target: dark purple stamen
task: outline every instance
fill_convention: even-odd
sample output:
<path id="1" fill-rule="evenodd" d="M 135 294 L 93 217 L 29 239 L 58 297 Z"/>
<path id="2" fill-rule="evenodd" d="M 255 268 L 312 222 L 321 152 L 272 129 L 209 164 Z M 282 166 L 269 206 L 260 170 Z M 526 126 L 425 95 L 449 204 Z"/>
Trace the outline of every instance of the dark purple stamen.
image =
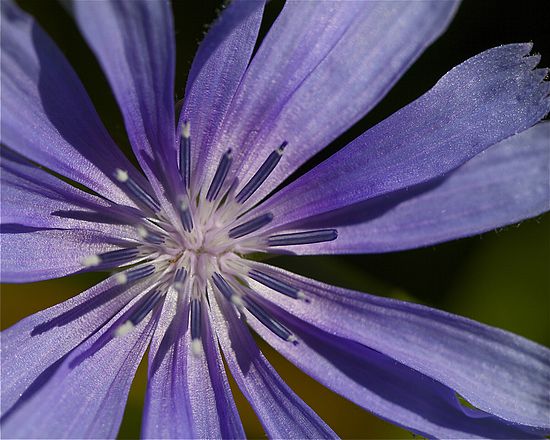
<path id="1" fill-rule="evenodd" d="M 231 287 L 223 277 L 217 273 L 213 273 L 212 279 L 214 283 L 221 293 L 229 300 L 231 300 L 231 297 L 235 294 L 232 288 Z"/>
<path id="2" fill-rule="evenodd" d="M 156 213 L 160 211 L 160 207 L 159 203 L 133 180 L 125 170 L 117 169 L 114 174 L 114 176 L 119 182 L 124 184 L 129 191 L 140 203 L 144 205 L 152 211 Z"/>
<path id="3" fill-rule="evenodd" d="M 198 299 L 191 300 L 190 310 L 191 332 L 191 337 L 193 340 L 200 339 L 201 335 L 201 301 Z"/>
<path id="4" fill-rule="evenodd" d="M 185 231 L 190 232 L 193 228 L 194 225 L 192 216 L 188 201 L 184 199 L 183 198 L 180 202 L 180 218 Z"/>
<path id="5" fill-rule="evenodd" d="M 258 230 L 268 224 L 273 220 L 273 214 L 269 213 L 258 216 L 253 219 L 231 229 L 228 234 L 230 238 L 236 239 L 244 236 L 254 232 Z"/>
<path id="6" fill-rule="evenodd" d="M 237 195 L 235 199 L 239 203 L 243 203 L 258 189 L 271 173 L 280 161 L 284 150 L 288 143 L 285 140 L 280 147 L 272 152 L 254 175 Z"/>
<path id="7" fill-rule="evenodd" d="M 269 288 L 292 298 L 297 299 L 299 295 L 300 290 L 286 283 L 276 279 L 271 276 L 257 270 L 253 269 L 248 272 L 249 277 Z"/>
<path id="8" fill-rule="evenodd" d="M 272 317 L 260 306 L 247 297 L 244 297 L 244 302 L 247 309 L 266 327 L 277 336 L 286 341 L 294 341 L 296 340 L 291 331 L 290 331 L 284 326 Z"/>
<path id="9" fill-rule="evenodd" d="M 228 149 L 223 155 L 221 159 L 211 184 L 207 193 L 207 200 L 212 201 L 217 198 L 225 180 L 230 168 L 232 161 L 232 150 Z"/>
<path id="10" fill-rule="evenodd" d="M 180 142 L 180 174 L 181 174 L 185 189 L 188 190 L 190 186 L 191 166 L 191 148 L 190 127 L 188 122 L 186 121 L 183 126 L 182 131 Z"/>
<path id="11" fill-rule="evenodd" d="M 281 246 L 297 245 L 310 244 L 322 242 L 332 241 L 337 238 L 338 234 L 336 229 L 323 229 L 321 230 L 316 230 L 292 233 L 273 235 L 268 238 L 267 244 L 272 247 Z"/>

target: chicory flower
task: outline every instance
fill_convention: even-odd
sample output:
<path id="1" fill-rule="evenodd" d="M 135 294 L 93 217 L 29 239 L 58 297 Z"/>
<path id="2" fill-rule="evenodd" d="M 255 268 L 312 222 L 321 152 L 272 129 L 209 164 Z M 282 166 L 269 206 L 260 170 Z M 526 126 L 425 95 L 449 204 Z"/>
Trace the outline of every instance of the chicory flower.
<path id="1" fill-rule="evenodd" d="M 303 371 L 360 406 L 411 431 L 431 437 L 474 437 L 525 438 L 548 433 L 550 351 L 519 336 L 431 308 L 329 286 L 257 261 L 256 253 L 329 254 L 383 252 L 413 248 L 475 234 L 538 215 L 550 209 L 548 123 L 538 123 L 550 110 L 548 83 L 530 44 L 510 44 L 485 51 L 452 69 L 427 93 L 371 129 L 317 167 L 270 195 L 303 163 L 367 113 L 446 26 L 457 8 L 456 2 L 288 2 L 253 56 L 265 2 L 235 0 L 210 30 L 193 62 L 178 123 L 173 99 L 175 54 L 172 15 L 168 1 L 74 1 L 71 9 L 84 36 L 100 62 L 121 109 L 131 144 L 144 175 L 114 146 L 70 64 L 34 20 L 10 1 L 2 1 L 2 180 L 2 281 L 29 282 L 93 270 L 121 270 L 77 297 L 29 317 L 2 333 L 2 434 L 6 437 L 109 438 L 117 435 L 132 377 L 149 346 L 149 376 L 142 431 L 145 438 L 240 438 L 245 436 L 231 393 L 224 363 L 271 438 L 321 438 L 337 436 L 280 378 L 254 343 L 249 327 Z M 90 189 L 86 192 L 58 178 L 56 174 Z M 476 408 L 460 405 L 457 392 Z"/>

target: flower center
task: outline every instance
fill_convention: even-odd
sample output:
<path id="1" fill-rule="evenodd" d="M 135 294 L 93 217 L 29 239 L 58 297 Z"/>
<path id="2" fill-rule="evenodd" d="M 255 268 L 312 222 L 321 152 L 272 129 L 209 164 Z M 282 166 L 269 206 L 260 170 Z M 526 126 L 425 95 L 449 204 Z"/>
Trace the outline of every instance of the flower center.
<path id="1" fill-rule="evenodd" d="M 245 257 L 252 252 L 267 252 L 273 248 L 316 243 L 337 239 L 337 231 L 333 229 L 309 230 L 270 234 L 267 227 L 273 220 L 273 214 L 265 213 L 254 216 L 248 200 L 271 174 L 281 159 L 287 145 L 286 141 L 271 152 L 257 171 L 244 186 L 239 187 L 238 180 L 228 178 L 233 167 L 233 153 L 230 148 L 222 154 L 211 182 L 200 188 L 191 188 L 191 141 L 190 126 L 187 122 L 183 127 L 180 143 L 179 166 L 182 189 L 169 206 L 163 206 L 123 169 L 115 169 L 114 177 L 144 212 L 135 225 L 136 238 L 128 247 L 88 257 L 82 261 L 85 267 L 112 268 L 127 266 L 126 270 L 115 274 L 118 284 L 132 283 L 150 277 L 149 288 L 124 316 L 114 335 L 123 336 L 155 309 L 172 288 L 189 302 L 190 326 L 194 352 L 201 352 L 201 310 L 209 293 L 215 293 L 229 301 L 242 312 L 246 310 L 282 339 L 295 342 L 296 338 L 263 308 L 256 293 L 250 287 L 250 283 L 258 283 L 274 291 L 296 299 L 305 299 L 305 295 L 299 290 Z"/>

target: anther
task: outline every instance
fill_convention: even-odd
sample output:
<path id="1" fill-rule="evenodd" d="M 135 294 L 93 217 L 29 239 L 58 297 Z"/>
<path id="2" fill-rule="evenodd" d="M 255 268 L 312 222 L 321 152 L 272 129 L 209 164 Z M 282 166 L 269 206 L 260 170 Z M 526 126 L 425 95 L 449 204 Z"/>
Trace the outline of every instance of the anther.
<path id="1" fill-rule="evenodd" d="M 273 318 L 260 306 L 245 296 L 244 300 L 246 308 L 266 327 L 277 336 L 286 341 L 293 342 L 293 343 L 297 341 L 296 337 L 283 325 Z"/>
<path id="2" fill-rule="evenodd" d="M 191 213 L 190 207 L 187 198 L 180 198 L 179 204 L 180 218 L 185 231 L 190 232 L 193 228 L 193 219 Z"/>
<path id="3" fill-rule="evenodd" d="M 265 226 L 270 223 L 273 219 L 273 214 L 269 213 L 258 216 L 253 219 L 231 229 L 228 234 L 230 238 L 236 239 L 244 236 L 254 232 Z"/>
<path id="4" fill-rule="evenodd" d="M 128 315 L 128 319 L 115 330 L 115 336 L 120 337 L 125 335 L 128 333 L 140 323 L 158 303 L 162 296 L 161 291 L 155 290 L 145 296 L 139 303 L 135 305 L 133 309 Z"/>
<path id="5" fill-rule="evenodd" d="M 280 234 L 269 236 L 267 242 L 268 246 L 274 247 L 279 246 L 300 245 L 331 241 L 335 240 L 338 236 L 337 229 L 322 229 L 320 230 L 316 230 L 293 233 Z"/>
<path id="6" fill-rule="evenodd" d="M 163 243 L 164 243 L 165 239 L 161 234 L 148 230 L 147 228 L 141 225 L 140 224 L 137 228 L 138 235 L 144 240 L 152 244 L 155 244 L 159 245 Z"/>
<path id="7" fill-rule="evenodd" d="M 231 296 L 236 295 L 231 287 L 223 277 L 217 273 L 212 274 L 212 279 L 214 283 L 220 292 L 229 300 L 231 300 Z"/>
<path id="8" fill-rule="evenodd" d="M 210 186 L 206 197 L 208 201 L 212 201 L 217 198 L 225 180 L 229 171 L 232 161 L 232 150 L 228 149 L 223 155 L 221 159 Z"/>
<path id="9" fill-rule="evenodd" d="M 238 203 L 243 203 L 258 189 L 271 173 L 280 161 L 284 150 L 288 143 L 285 141 L 277 149 L 270 153 L 270 154 L 254 175 L 237 195 L 235 199 Z"/>
<path id="10" fill-rule="evenodd" d="M 199 355 L 202 347 L 201 338 L 201 303 L 200 299 L 195 298 L 191 300 L 190 309 L 190 321 L 191 341 L 192 339 L 191 346 L 192 350 L 195 355 Z"/>
<path id="11" fill-rule="evenodd" d="M 144 266 L 138 267 L 124 272 L 120 272 L 115 275 L 115 279 L 119 285 L 130 283 L 142 279 L 151 275 L 155 272 L 156 269 L 154 265 L 146 265 Z"/>
<path id="12" fill-rule="evenodd" d="M 292 298 L 297 299 L 304 299 L 305 295 L 298 289 L 282 281 L 278 280 L 273 277 L 262 272 L 254 269 L 249 271 L 248 276 L 258 282 L 269 288 Z"/>
<path id="13" fill-rule="evenodd" d="M 185 121 L 182 127 L 182 131 L 180 143 L 180 173 L 183 179 L 184 187 L 188 190 L 190 186 L 191 166 L 191 148 L 190 125 L 190 121 Z"/>
<path id="14" fill-rule="evenodd" d="M 129 175 L 127 171 L 117 168 L 115 171 L 114 176 L 119 182 L 124 184 L 127 188 L 138 200 L 140 202 L 154 212 L 160 212 L 160 206 L 157 201 L 135 182 Z"/>
<path id="15" fill-rule="evenodd" d="M 82 264 L 86 267 L 93 267 L 98 266 L 102 264 L 111 264 L 116 263 L 117 265 L 129 262 L 133 259 L 138 255 L 139 251 L 136 247 L 132 248 L 126 248 L 95 255 L 89 256 L 82 260 Z"/>
<path id="16" fill-rule="evenodd" d="M 173 285 L 176 290 L 180 291 L 183 289 L 184 283 L 187 277 L 187 271 L 183 268 L 179 267 L 177 270 L 174 277 L 174 281 Z"/>

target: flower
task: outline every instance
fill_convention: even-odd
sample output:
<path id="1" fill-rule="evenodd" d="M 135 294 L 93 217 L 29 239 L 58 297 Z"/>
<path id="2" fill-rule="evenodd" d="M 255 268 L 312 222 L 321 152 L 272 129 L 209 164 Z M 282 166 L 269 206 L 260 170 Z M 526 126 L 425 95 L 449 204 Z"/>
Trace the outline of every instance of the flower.
<path id="1" fill-rule="evenodd" d="M 134 371 L 149 346 L 149 377 L 143 428 L 144 438 L 244 437 L 222 359 L 271 438 L 330 438 L 336 435 L 280 378 L 253 342 L 248 326 L 306 373 L 369 411 L 414 432 L 433 437 L 533 437 L 548 432 L 550 351 L 516 335 L 430 308 L 329 286 L 256 261 L 255 253 L 284 252 L 299 254 L 382 252 L 412 248 L 475 234 L 537 215 L 549 209 L 547 123 L 536 124 L 550 111 L 549 86 L 528 43 L 491 48 L 452 69 L 427 93 L 371 129 L 318 166 L 268 197 L 292 172 L 371 109 L 428 44 L 443 31 L 457 7 L 454 2 L 288 2 L 253 57 L 264 5 L 261 1 L 234 1 L 210 30 L 193 61 L 179 123 L 174 122 L 174 40 L 170 6 L 166 1 L 74 2 L 72 10 L 81 31 L 98 58 L 120 106 L 130 141 L 145 177 L 118 150 L 103 127 L 74 71 L 33 19 L 9 1 L 2 1 L 2 142 L 10 149 L 2 149 L 2 280 L 9 282 L 28 282 L 92 270 L 122 269 L 77 297 L 29 317 L 2 333 L 2 430 L 4 437 L 101 438 L 116 436 Z M 88 188 L 87 193 L 58 178 L 54 173 Z M 478 409 L 461 406 L 457 392 Z"/>

